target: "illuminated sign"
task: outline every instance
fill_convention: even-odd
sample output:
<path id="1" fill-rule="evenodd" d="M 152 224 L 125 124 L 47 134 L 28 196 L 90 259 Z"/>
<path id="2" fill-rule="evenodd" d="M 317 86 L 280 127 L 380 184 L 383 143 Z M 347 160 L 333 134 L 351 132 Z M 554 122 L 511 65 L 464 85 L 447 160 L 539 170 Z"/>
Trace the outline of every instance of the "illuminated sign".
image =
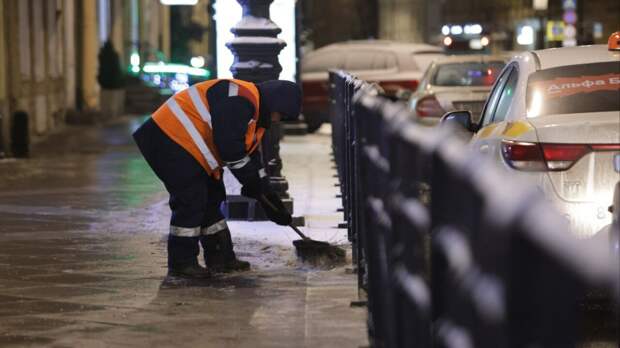
<path id="1" fill-rule="evenodd" d="M 549 21 L 547 22 L 546 39 L 549 41 L 562 41 L 564 38 L 564 29 L 565 25 L 563 21 Z"/>
<path id="2" fill-rule="evenodd" d="M 562 7 L 564 10 L 575 9 L 576 9 L 577 5 L 575 0 L 564 0 L 562 3 Z"/>
<path id="3" fill-rule="evenodd" d="M 548 0 L 533 0 L 533 6 L 534 10 L 547 10 L 548 8 Z"/>
<path id="4" fill-rule="evenodd" d="M 207 78 L 211 75 L 208 70 L 201 68 L 197 68 L 185 65 L 179 64 L 150 63 L 146 63 L 142 69 L 146 73 L 164 73 L 185 74 L 193 76 L 197 76 Z"/>
<path id="5" fill-rule="evenodd" d="M 569 24 L 565 26 L 564 31 L 564 38 L 561 44 L 565 47 L 572 47 L 577 45 L 576 34 L 577 36 L 577 30 L 575 26 L 571 24 Z"/>
<path id="6" fill-rule="evenodd" d="M 279 77 L 284 80 L 295 81 L 297 63 L 295 33 L 295 6 L 296 0 L 274 0 L 270 7 L 270 14 L 271 20 L 283 31 L 277 36 L 286 42 L 286 47 L 279 53 L 279 61 L 283 69 Z M 231 41 L 235 36 L 229 31 L 241 20 L 242 14 L 242 8 L 236 1 L 230 0 L 218 0 L 214 3 L 217 39 L 217 78 L 231 78 L 232 74 L 229 69 L 233 63 L 234 58 L 230 50 L 226 47 L 226 43 Z"/>
<path id="7" fill-rule="evenodd" d="M 576 10 L 568 10 L 564 12 L 563 17 L 564 22 L 568 24 L 576 24 L 577 20 L 577 15 L 575 11 Z"/>

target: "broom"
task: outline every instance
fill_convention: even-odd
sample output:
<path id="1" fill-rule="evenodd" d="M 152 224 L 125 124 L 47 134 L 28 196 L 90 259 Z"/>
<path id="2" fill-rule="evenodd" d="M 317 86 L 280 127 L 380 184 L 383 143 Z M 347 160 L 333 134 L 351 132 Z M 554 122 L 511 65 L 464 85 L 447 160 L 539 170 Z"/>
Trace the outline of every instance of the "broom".
<path id="1" fill-rule="evenodd" d="M 344 263 L 346 256 L 345 250 L 339 247 L 335 246 L 323 241 L 317 241 L 308 237 L 295 226 L 291 224 L 288 226 L 295 231 L 301 238 L 292 242 L 295 247 L 297 256 L 303 261 L 318 266 L 329 266 Z M 265 204 L 275 211 L 279 210 L 263 195 L 261 197 L 261 202 Z"/>

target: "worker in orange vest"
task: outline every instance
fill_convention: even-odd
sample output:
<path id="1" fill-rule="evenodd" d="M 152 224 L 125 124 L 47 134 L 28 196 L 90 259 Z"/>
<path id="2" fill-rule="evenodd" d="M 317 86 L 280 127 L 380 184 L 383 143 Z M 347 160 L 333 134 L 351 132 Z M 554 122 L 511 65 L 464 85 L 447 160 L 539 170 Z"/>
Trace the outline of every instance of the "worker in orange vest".
<path id="1" fill-rule="evenodd" d="M 297 84 L 287 81 L 272 80 L 256 84 L 236 79 L 216 79 L 202 82 L 178 93 L 167 100 L 134 134 L 134 139 L 147 162 L 165 186 L 170 195 L 169 204 L 172 212 L 168 242 L 168 266 L 170 275 L 197 278 L 209 277 L 212 272 L 229 272 L 249 269 L 249 263 L 236 258 L 229 229 L 220 208 L 227 195 L 222 179 L 223 168 L 227 167 L 242 185 L 241 194 L 258 200 L 269 219 L 280 225 L 289 225 L 292 219 L 278 195 L 271 190 L 263 167 L 259 148 L 265 129 L 282 118 L 295 118 L 299 115 L 301 104 L 301 90 Z M 199 243 L 203 246 L 206 268 L 198 264 Z"/>

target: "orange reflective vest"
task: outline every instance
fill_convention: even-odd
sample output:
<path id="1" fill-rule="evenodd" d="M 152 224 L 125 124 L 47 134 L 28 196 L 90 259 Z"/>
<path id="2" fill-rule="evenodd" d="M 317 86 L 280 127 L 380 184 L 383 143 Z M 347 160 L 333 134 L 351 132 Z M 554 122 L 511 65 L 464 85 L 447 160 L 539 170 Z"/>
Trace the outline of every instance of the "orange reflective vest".
<path id="1" fill-rule="evenodd" d="M 176 94 L 170 98 L 151 116 L 165 134 L 191 154 L 210 175 L 216 178 L 221 178 L 223 163 L 214 144 L 210 108 L 206 97 L 208 89 L 221 80 L 215 79 L 198 83 Z M 230 79 L 228 96 L 243 96 L 251 102 L 255 110 L 253 117 L 249 124 L 245 137 L 245 145 L 247 154 L 253 153 L 259 145 L 265 130 L 257 126 L 259 115 L 259 93 L 255 84 L 242 80 Z M 227 117 L 235 117 L 234 114 Z"/>

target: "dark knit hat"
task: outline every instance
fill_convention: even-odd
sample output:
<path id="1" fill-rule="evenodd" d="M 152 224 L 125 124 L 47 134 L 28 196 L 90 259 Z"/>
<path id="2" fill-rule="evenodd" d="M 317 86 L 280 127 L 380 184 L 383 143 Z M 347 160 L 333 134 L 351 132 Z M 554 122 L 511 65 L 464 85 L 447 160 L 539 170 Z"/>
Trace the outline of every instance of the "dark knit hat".
<path id="1" fill-rule="evenodd" d="M 260 94 L 260 108 L 261 118 L 265 118 L 264 116 L 269 115 L 273 112 L 278 112 L 282 114 L 283 120 L 297 120 L 301 111 L 302 95 L 300 87 L 295 83 L 284 80 L 271 80 L 256 84 Z"/>

